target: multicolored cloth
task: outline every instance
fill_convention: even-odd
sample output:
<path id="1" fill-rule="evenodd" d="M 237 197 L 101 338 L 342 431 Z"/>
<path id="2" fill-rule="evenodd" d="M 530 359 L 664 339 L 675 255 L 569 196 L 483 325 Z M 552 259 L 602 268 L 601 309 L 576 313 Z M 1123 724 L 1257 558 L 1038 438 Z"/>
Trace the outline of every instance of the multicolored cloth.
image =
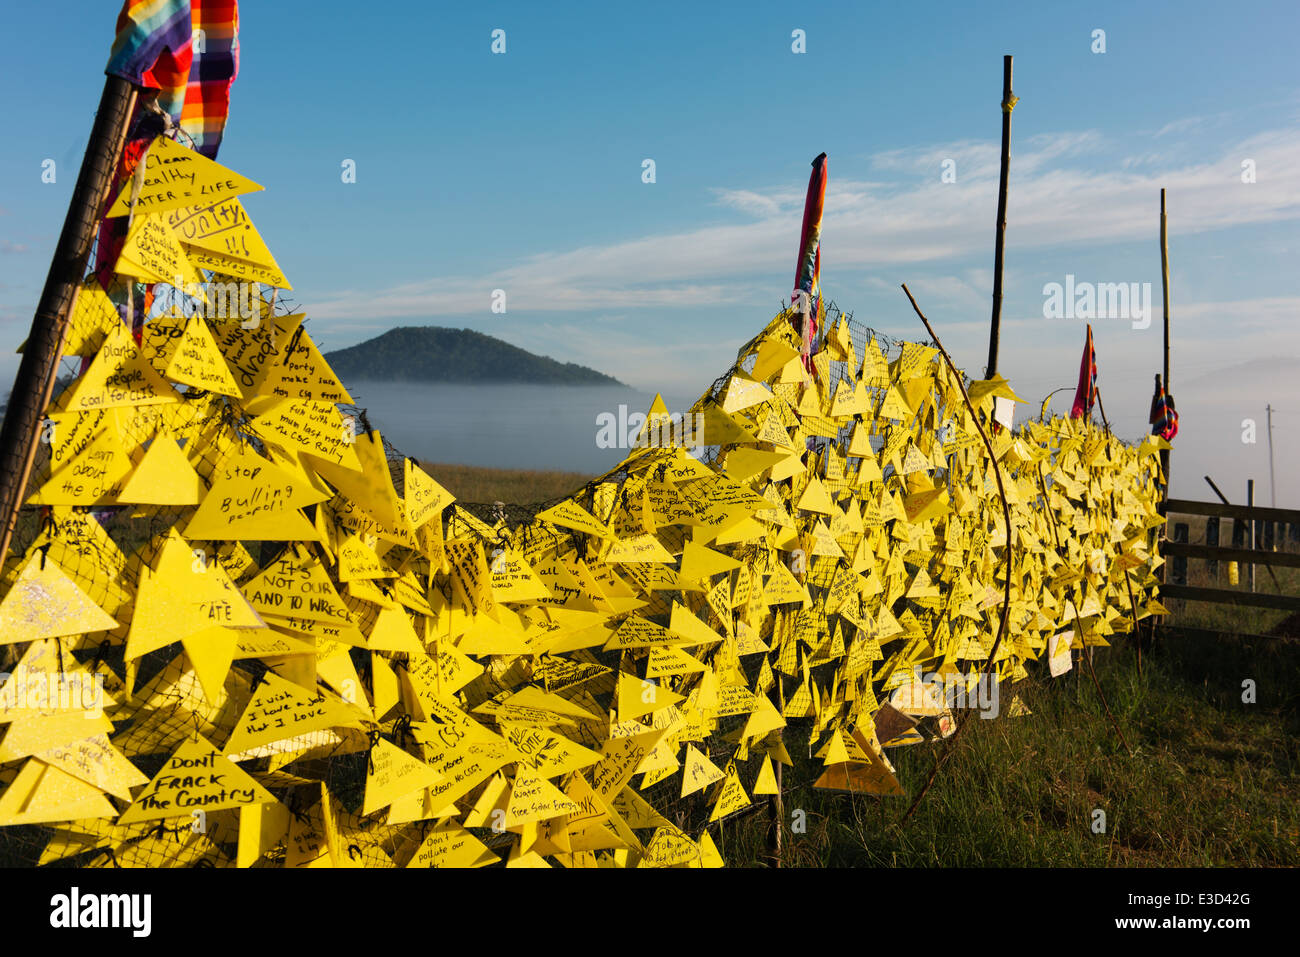
<path id="1" fill-rule="evenodd" d="M 803 363 L 810 373 L 813 369 L 811 355 L 818 324 L 816 319 L 820 314 L 820 235 L 827 179 L 826 153 L 822 153 L 814 159 L 806 198 L 798 259 L 797 258 L 793 300 L 797 302 L 802 292 L 807 300 L 808 312 L 803 331 Z"/>
<path id="2" fill-rule="evenodd" d="M 1160 375 L 1156 374 L 1155 379 L 1155 390 L 1152 402 L 1149 421 L 1152 426 L 1152 434 L 1159 435 L 1167 441 L 1171 440 L 1177 435 L 1179 424 L 1179 417 L 1175 407 L 1173 397 L 1166 394 Z"/>
<path id="3" fill-rule="evenodd" d="M 1097 367 L 1090 323 L 1087 330 L 1085 347 L 1082 358 L 1077 389 L 1071 412 L 1071 418 L 1089 418 L 1096 400 L 1097 390 Z"/>
<path id="4" fill-rule="evenodd" d="M 117 33 L 106 72 L 129 80 L 137 86 L 158 90 L 156 103 L 190 139 L 197 152 L 215 159 L 229 111 L 230 88 L 238 73 L 238 0 L 125 0 L 117 24 Z"/>
<path id="5" fill-rule="evenodd" d="M 216 158 L 229 112 L 230 91 L 239 69 L 239 50 L 238 35 L 239 21 L 237 0 L 191 0 L 193 26 L 201 40 L 195 48 L 183 104 L 179 116 L 179 127 L 192 141 L 196 151 L 210 158 Z"/>
<path id="6" fill-rule="evenodd" d="M 126 79 L 137 86 L 158 89 L 174 89 L 177 77 L 187 78 L 191 61 L 193 32 L 190 0 L 125 0 L 117 22 L 116 35 L 106 73 Z"/>
<path id="7" fill-rule="evenodd" d="M 107 200 L 113 202 L 130 179 L 152 139 L 166 131 L 167 120 L 181 131 L 180 141 L 210 159 L 216 158 L 229 112 L 230 89 L 239 70 L 238 0 L 124 0 L 106 73 L 124 78 L 140 87 L 159 91 L 153 101 L 166 117 L 138 102 L 124 149 Z M 106 289 L 113 280 L 113 269 L 130 226 L 128 217 L 101 220 L 94 272 Z"/>

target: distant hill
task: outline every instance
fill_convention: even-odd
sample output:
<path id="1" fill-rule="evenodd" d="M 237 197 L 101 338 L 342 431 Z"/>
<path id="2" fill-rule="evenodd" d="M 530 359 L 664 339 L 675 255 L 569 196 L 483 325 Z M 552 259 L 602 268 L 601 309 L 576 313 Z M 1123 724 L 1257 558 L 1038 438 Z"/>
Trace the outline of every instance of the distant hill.
<path id="1" fill-rule="evenodd" d="M 429 327 L 398 327 L 357 345 L 328 353 L 325 358 L 342 380 L 390 380 L 432 382 L 509 382 L 566 385 L 623 385 L 618 380 L 587 367 L 533 354 L 496 338 L 472 330 Z"/>

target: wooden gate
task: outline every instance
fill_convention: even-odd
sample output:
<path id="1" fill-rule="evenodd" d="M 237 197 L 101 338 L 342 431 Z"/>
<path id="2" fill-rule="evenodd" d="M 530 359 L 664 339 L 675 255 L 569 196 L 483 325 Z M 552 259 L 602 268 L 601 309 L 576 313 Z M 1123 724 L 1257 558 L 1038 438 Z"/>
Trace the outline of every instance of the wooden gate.
<path id="1" fill-rule="evenodd" d="M 1255 590 L 1265 583 L 1255 573 L 1255 568 L 1300 568 L 1300 510 L 1169 499 L 1164 505 L 1170 533 L 1162 549 L 1169 562 L 1165 583 L 1160 590 L 1161 597 L 1292 611 L 1300 611 L 1300 596 L 1280 594 L 1282 586 L 1274 574 L 1269 574 L 1274 591 Z M 1189 586 L 1186 572 L 1188 559 L 1204 560 L 1211 575 L 1218 580 L 1232 563 L 1238 564 L 1241 588 Z M 1177 515 L 1206 516 L 1205 543 L 1189 543 L 1189 523 L 1174 521 Z M 1220 540 L 1224 520 L 1231 520 L 1231 537 L 1227 545 Z"/>

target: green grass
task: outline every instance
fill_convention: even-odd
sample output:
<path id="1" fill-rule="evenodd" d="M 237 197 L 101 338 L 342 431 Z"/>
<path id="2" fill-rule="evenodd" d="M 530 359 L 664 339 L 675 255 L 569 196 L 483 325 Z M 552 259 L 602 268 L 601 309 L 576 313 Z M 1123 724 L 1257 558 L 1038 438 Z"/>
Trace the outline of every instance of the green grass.
<path id="1" fill-rule="evenodd" d="M 1133 751 L 1126 752 L 1109 723 L 1089 677 L 1079 668 L 1059 678 L 1030 679 L 1017 688 L 1032 716 L 971 721 L 912 820 L 903 828 L 899 821 L 928 774 L 942 745 L 924 744 L 888 752 L 909 795 L 903 799 L 856 796 L 799 786 L 785 797 L 785 863 L 796 866 L 1123 866 L 1300 865 L 1300 754 L 1296 678 L 1300 670 L 1300 646 L 1294 643 L 1245 644 L 1219 641 L 1160 642 L 1145 651 L 1139 676 L 1135 649 L 1121 637 L 1111 649 L 1098 649 L 1095 660 L 1101 685 Z M 764 859 L 765 816 L 762 812 L 723 833 L 729 864 L 758 864 Z M 820 762 L 795 753 L 795 738 L 786 738 L 797 767 L 786 770 L 787 781 L 805 782 L 818 772 Z M 793 808 L 807 812 L 807 833 L 791 833 L 789 826 Z M 1257 681 L 1258 703 L 1242 703 L 1242 680 Z M 1093 811 L 1105 811 L 1106 833 L 1092 833 Z"/>

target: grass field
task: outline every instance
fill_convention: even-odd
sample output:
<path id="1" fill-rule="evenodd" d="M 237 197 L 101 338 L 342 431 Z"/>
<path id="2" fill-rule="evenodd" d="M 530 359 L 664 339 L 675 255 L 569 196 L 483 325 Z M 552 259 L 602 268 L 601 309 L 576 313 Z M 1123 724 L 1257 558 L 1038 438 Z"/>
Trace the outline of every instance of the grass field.
<path id="1" fill-rule="evenodd" d="M 1032 716 L 972 721 L 910 823 L 900 828 L 900 820 L 943 745 L 889 749 L 908 797 L 879 799 L 797 787 L 786 796 L 785 861 L 792 865 L 1191 866 L 1300 864 L 1300 750 L 1295 677 L 1300 669 L 1300 650 L 1295 643 L 1248 644 L 1202 640 L 1158 641 L 1144 652 L 1140 676 L 1133 646 L 1123 639 L 1095 654 L 1099 680 L 1132 752 L 1122 747 L 1083 668 L 1051 680 L 1040 667 L 1018 690 Z M 760 863 L 764 854 L 765 811 L 725 833 L 725 854 L 733 864 Z M 819 770 L 788 741 L 797 766 L 786 770 L 787 778 L 803 783 Z M 806 834 L 791 833 L 792 811 L 806 811 Z M 1257 703 L 1242 703 L 1242 681 L 1257 682 Z M 1105 833 L 1092 831 L 1097 809 L 1105 813 Z"/>
<path id="2" fill-rule="evenodd" d="M 461 501 L 475 503 L 490 503 L 498 501 L 523 505 L 546 501 L 572 493 L 593 477 L 582 473 L 487 468 L 463 465 L 420 462 L 420 466 Z"/>

